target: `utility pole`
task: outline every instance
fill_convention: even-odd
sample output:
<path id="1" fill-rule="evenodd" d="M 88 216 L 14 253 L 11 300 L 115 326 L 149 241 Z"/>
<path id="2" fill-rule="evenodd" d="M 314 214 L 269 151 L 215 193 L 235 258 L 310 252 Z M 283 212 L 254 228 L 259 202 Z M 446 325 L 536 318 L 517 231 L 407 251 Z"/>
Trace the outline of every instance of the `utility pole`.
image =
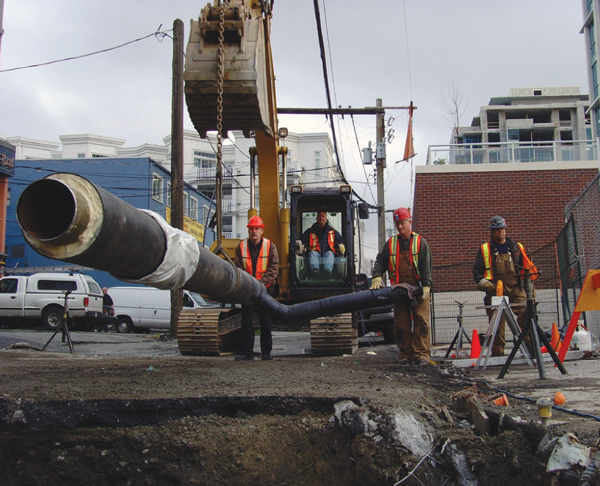
<path id="1" fill-rule="evenodd" d="M 376 116 L 376 161 L 377 195 L 378 217 L 378 251 L 382 248 L 386 241 L 385 220 L 385 208 L 384 185 L 384 170 L 386 166 L 386 155 L 384 138 L 385 136 L 385 111 L 379 110 Z M 377 98 L 376 101 L 376 108 L 382 108 L 382 99 Z"/>
<path id="2" fill-rule="evenodd" d="M 183 231 L 183 197 L 184 193 L 183 174 L 183 107 L 184 101 L 183 68 L 184 25 L 180 19 L 176 19 L 173 24 L 173 52 L 172 75 L 172 114 L 171 137 L 171 218 L 170 225 Z M 177 336 L 177 323 L 183 304 L 183 289 L 171 290 L 171 313 L 170 330 L 173 337 Z"/>

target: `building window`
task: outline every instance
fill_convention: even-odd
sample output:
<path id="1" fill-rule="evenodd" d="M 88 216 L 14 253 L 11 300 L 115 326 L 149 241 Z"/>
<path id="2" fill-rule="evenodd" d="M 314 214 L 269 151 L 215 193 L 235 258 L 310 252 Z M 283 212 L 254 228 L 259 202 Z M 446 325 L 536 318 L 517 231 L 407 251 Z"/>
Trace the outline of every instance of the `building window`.
<path id="1" fill-rule="evenodd" d="M 189 216 L 189 197 L 188 193 L 184 192 L 183 199 L 183 212 L 184 216 Z"/>
<path id="2" fill-rule="evenodd" d="M 156 174 L 153 174 L 152 179 L 152 199 L 158 202 L 162 203 L 163 199 L 163 189 L 162 178 Z"/>
<path id="3" fill-rule="evenodd" d="M 210 208 L 205 205 L 203 205 L 201 214 L 201 218 L 200 222 L 205 225 L 208 225 L 209 221 L 210 210 L 208 209 Z"/>
<path id="4" fill-rule="evenodd" d="M 85 153 L 78 153 L 77 156 L 79 158 L 85 158 Z"/>
<path id="5" fill-rule="evenodd" d="M 315 169 L 320 169 L 321 167 L 321 151 L 316 151 L 314 152 L 315 162 Z"/>
<path id="6" fill-rule="evenodd" d="M 190 201 L 189 216 L 192 220 L 197 221 L 198 219 L 198 200 L 192 197 L 190 197 Z"/>
<path id="7" fill-rule="evenodd" d="M 213 153 L 194 150 L 194 166 L 201 168 L 214 168 L 216 165 L 217 154 Z"/>
<path id="8" fill-rule="evenodd" d="M 167 188 L 166 199 L 167 199 L 166 203 L 167 207 L 172 207 L 172 188 L 171 183 L 167 183 Z"/>

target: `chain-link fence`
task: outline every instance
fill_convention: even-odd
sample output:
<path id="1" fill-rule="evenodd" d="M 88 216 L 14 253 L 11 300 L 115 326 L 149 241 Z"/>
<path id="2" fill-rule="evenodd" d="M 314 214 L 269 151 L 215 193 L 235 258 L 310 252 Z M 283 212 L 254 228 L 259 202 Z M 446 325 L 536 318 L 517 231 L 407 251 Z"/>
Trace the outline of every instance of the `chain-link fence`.
<path id="1" fill-rule="evenodd" d="M 446 272 L 450 272 L 461 281 L 471 282 L 461 289 L 444 292 L 435 292 L 432 301 L 432 342 L 438 345 L 450 344 L 459 328 L 458 322 L 461 304 L 463 327 L 470 339 L 475 328 L 478 333 L 486 332 L 488 325 L 488 319 L 483 304 L 484 293 L 477 290 L 472 275 L 473 262 L 465 262 L 459 264 L 441 267 L 434 267 L 432 279 L 435 285 L 436 277 L 441 278 Z M 535 300 L 537 305 L 538 323 L 543 330 L 550 330 L 554 322 L 560 327 L 566 322 L 561 313 L 561 298 L 554 242 L 534 252 L 530 255 L 541 274 L 535 283 Z"/>
<path id="2" fill-rule="evenodd" d="M 565 217 L 566 223 L 556 242 L 556 250 L 562 291 L 562 312 L 567 320 L 574 310 L 588 271 L 600 268 L 600 174 L 586 187 L 580 196 L 572 201 L 565 209 Z M 590 311 L 585 313 L 584 318 L 587 327 L 596 336 L 600 336 L 600 311 Z"/>

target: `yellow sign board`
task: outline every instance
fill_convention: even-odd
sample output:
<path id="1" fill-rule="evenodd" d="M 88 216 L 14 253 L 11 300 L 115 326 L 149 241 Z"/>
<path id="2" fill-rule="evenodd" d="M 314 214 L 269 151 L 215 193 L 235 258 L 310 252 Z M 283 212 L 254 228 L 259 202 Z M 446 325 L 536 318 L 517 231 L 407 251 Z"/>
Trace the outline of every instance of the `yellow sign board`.
<path id="1" fill-rule="evenodd" d="M 202 243 L 204 239 L 204 235 L 205 227 L 201 224 L 194 220 L 184 215 L 184 226 L 183 230 L 195 238 Z M 166 220 L 170 225 L 171 219 L 171 208 L 167 206 L 166 211 Z"/>
<path id="2" fill-rule="evenodd" d="M 596 284 L 598 281 L 598 275 L 600 275 L 600 270 L 589 270 L 584 282 L 575 310 L 580 312 L 589 311 L 600 310 L 600 287 Z"/>

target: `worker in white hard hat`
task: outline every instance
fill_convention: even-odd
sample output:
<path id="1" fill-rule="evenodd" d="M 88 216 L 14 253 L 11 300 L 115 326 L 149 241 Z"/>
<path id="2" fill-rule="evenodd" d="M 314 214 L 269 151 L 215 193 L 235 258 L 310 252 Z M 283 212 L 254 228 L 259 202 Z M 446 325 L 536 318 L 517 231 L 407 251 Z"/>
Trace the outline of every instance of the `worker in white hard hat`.
<path id="1" fill-rule="evenodd" d="M 399 363 L 403 365 L 415 364 L 421 366 L 430 364 L 430 294 L 432 283 L 432 262 L 430 248 L 425 238 L 412 231 L 412 217 L 408 208 L 398 208 L 394 213 L 394 223 L 398 232 L 397 236 L 391 237 L 377 256 L 374 268 L 371 289 L 380 289 L 383 285 L 382 275 L 387 271 L 389 275 L 391 285 L 402 284 L 409 287 L 416 295 L 422 288 L 422 294 L 416 299 L 394 304 L 394 335 L 396 343 L 400 351 L 399 358 Z"/>

